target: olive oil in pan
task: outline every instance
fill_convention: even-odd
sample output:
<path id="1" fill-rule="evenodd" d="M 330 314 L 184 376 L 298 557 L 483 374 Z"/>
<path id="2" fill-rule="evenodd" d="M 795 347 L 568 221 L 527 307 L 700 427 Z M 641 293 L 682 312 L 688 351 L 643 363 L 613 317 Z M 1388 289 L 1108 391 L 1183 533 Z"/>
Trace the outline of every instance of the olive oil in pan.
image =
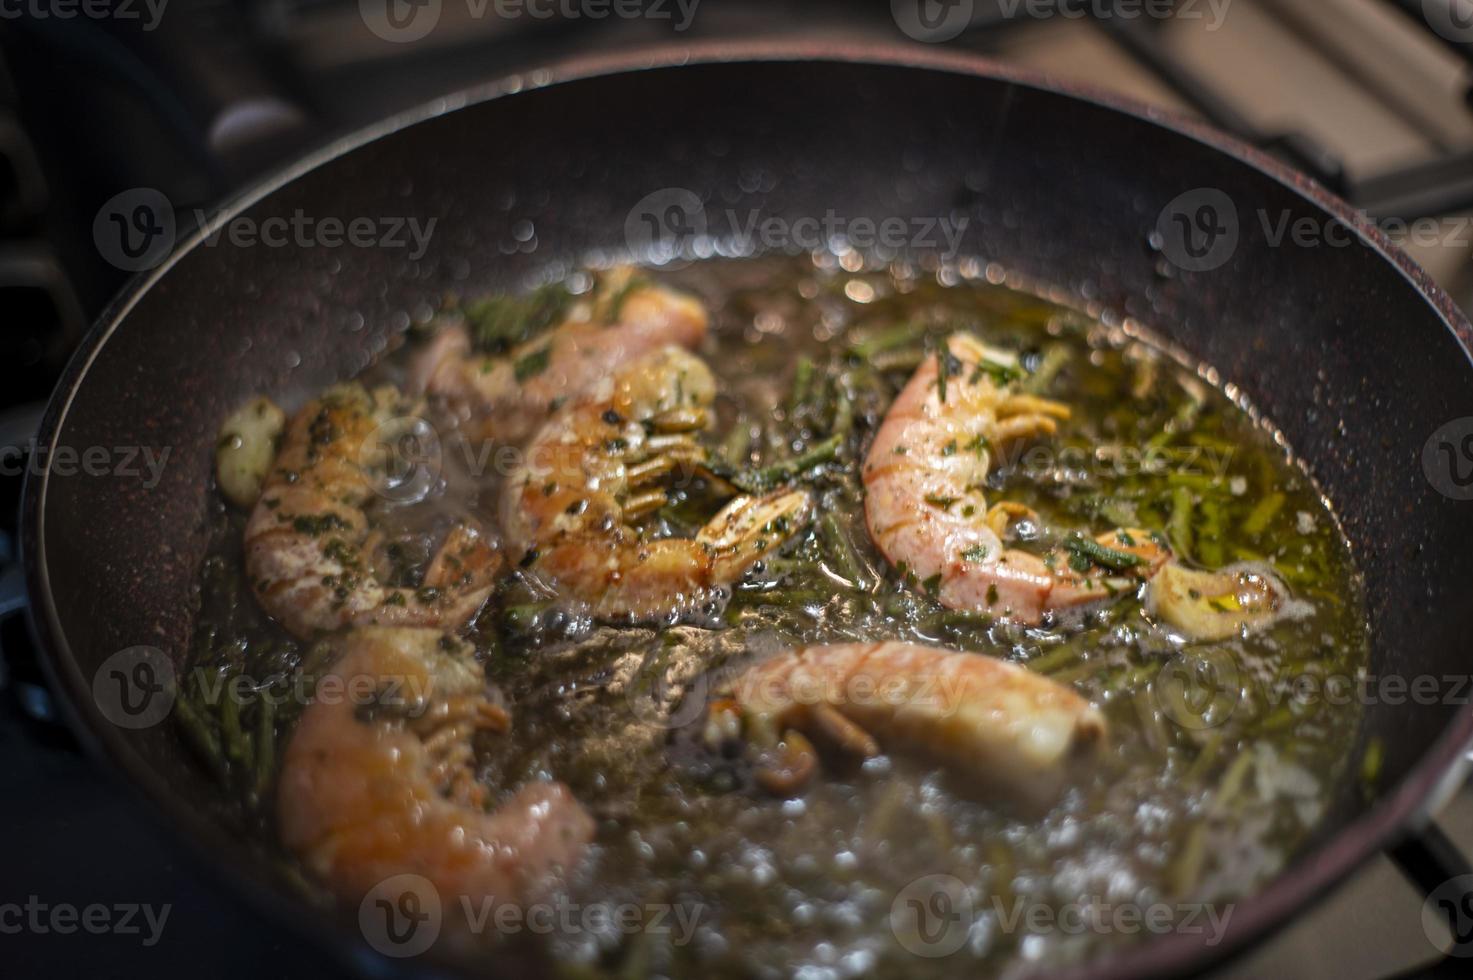
<path id="1" fill-rule="evenodd" d="M 535 939 L 562 975 L 990 974 L 1079 961 L 1151 933 L 1119 926 L 1110 909 L 1157 910 L 1183 927 L 1218 928 L 1231 905 L 1279 871 L 1314 827 L 1346 770 L 1360 709 L 1335 699 L 1295 700 L 1295 677 L 1357 676 L 1368 656 L 1361 585 L 1334 517 L 1308 478 L 1245 409 L 1158 349 L 1065 308 L 982 281 L 971 268 L 878 267 L 828 257 L 706 262 L 652 277 L 701 296 L 714 318 L 703 350 L 719 381 L 718 423 L 707 440 L 720 472 L 753 485 L 801 484 L 817 497 L 814 522 L 697 618 L 664 627 L 592 625 L 510 570 L 469 634 L 516 719 L 509 735 L 477 740 L 479 777 L 507 794 L 528 779 L 561 779 L 599 822 L 595 846 L 561 898 L 570 908 L 635 907 L 648 928 L 578 928 Z M 1035 551 L 1066 533 L 1129 526 L 1158 530 L 1180 558 L 1205 567 L 1264 562 L 1293 589 L 1300 612 L 1248 637 L 1184 646 L 1152 620 L 1134 587 L 1106 603 L 1027 628 L 940 606 L 927 586 L 888 566 L 866 531 L 858 465 L 892 399 L 943 337 L 960 328 L 1022 355 L 1026 389 L 1072 406 L 1057 435 L 1002 454 L 989 475 L 988 500 L 1013 500 L 1035 510 L 1014 545 Z M 702 744 L 703 702 L 719 673 L 799 644 L 903 639 L 1006 658 L 1072 687 L 1104 711 L 1112 744 L 1042 816 L 974 792 L 965 779 L 900 753 L 824 769 L 803 795 L 783 801 L 760 792 L 745 761 Z M 239 518 L 219 508 L 216 549 L 207 563 L 195 660 L 209 671 L 288 683 L 313 651 L 276 630 L 256 609 L 239 571 Z M 291 710 L 226 720 L 185 687 L 203 750 L 248 812 L 267 813 L 272 764 L 259 747 L 289 737 Z M 649 534 L 691 534 L 720 504 L 700 477 L 682 483 L 643 524 Z M 907 898 L 943 903 L 961 916 L 934 941 L 891 926 Z M 399 520 L 401 575 L 409 585 L 427 557 L 422 518 Z M 492 491 L 460 488 L 451 498 L 490 517 Z M 1213 669 L 1221 690 L 1202 688 L 1203 664 Z M 244 752 L 238 732 L 258 732 Z"/>

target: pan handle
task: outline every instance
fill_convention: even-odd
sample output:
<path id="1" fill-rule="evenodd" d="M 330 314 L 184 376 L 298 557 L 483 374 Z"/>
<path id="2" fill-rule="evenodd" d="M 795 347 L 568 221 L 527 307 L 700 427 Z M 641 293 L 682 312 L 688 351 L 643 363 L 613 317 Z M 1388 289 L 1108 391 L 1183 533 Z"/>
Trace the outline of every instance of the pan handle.
<path id="1" fill-rule="evenodd" d="M 120 100 L 121 126 L 108 145 L 108 171 L 124 184 L 184 166 L 186 172 L 175 175 L 182 197 L 212 200 L 305 147 L 317 134 L 312 115 L 300 93 L 292 91 L 289 74 L 254 37 L 245 12 L 231 4 L 213 4 L 168 11 L 168 16 L 90 20 L 22 19 L 11 26 L 29 43 L 15 46 L 15 56 L 33 59 L 27 73 L 49 84 L 44 116 L 71 119 L 68 100 L 83 100 L 98 85 L 111 85 L 132 98 Z M 167 147 L 137 147 L 120 135 L 127 127 L 161 134 Z M 77 72 L 85 73 L 86 86 L 68 84 Z M 121 148 L 137 158 L 123 162 L 113 158 Z M 146 118 L 127 115 L 141 108 Z M 119 125 L 109 116 L 100 125 Z"/>
<path id="2" fill-rule="evenodd" d="M 1425 907 L 1443 915 L 1454 942 L 1441 960 L 1419 966 L 1400 976 L 1437 977 L 1469 976 L 1469 958 L 1473 956 L 1473 867 L 1468 858 L 1435 821 L 1429 820 L 1426 825 L 1389 850 L 1388 856 L 1412 885 L 1423 895 Z"/>
<path id="3" fill-rule="evenodd" d="M 58 731 L 64 730 L 38 665 L 24 643 L 5 643 L 6 635 L 14 636 L 12 629 L 19 630 L 19 625 L 9 622 L 27 610 L 28 601 L 23 564 L 16 552 L 14 539 L 8 534 L 0 532 L 0 693 L 11 692 L 25 715 L 37 721 L 55 725 Z M 0 414 L 0 448 L 7 462 L 13 459 L 25 460 L 33 455 L 35 434 L 45 407 L 44 403 L 35 403 Z"/>
<path id="4" fill-rule="evenodd" d="M 6 644 L 0 638 L 0 693 L 10 691 L 25 715 L 37 721 L 62 726 L 49 691 L 41 679 L 38 667 L 28 655 L 17 653 L 13 644 Z M 28 606 L 23 568 L 18 561 L 5 566 L 0 573 L 0 627 L 6 627 L 7 621 L 24 612 Z"/>

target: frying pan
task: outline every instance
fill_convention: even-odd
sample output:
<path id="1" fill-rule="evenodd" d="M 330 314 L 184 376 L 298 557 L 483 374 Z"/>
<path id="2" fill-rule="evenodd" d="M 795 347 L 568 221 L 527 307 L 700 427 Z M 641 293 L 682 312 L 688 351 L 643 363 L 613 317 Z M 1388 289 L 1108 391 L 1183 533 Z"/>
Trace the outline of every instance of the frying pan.
<path id="1" fill-rule="evenodd" d="M 1442 425 L 1473 414 L 1470 325 L 1420 269 L 1338 199 L 1258 152 L 1191 122 L 967 57 L 900 49 L 743 45 L 577 61 L 440 102 L 330 147 L 249 190 L 150 272 L 138 276 L 104 314 L 70 364 L 41 426 L 45 465 L 25 488 L 25 551 L 34 627 L 77 729 L 234 888 L 327 943 L 355 951 L 362 943 L 341 919 L 309 908 L 245 853 L 218 814 L 216 790 L 167 724 L 133 729 L 109 723 L 91 692 L 106 658 L 142 643 L 182 658 L 196 605 L 215 431 L 228 410 L 258 392 L 295 406 L 311 392 L 361 371 L 411 319 L 450 292 L 521 288 L 538 269 L 626 249 L 653 200 L 658 223 L 674 190 L 694 195 L 717 217 L 727 209 L 776 217 L 968 218 L 962 249 L 1115 319 L 1134 318 L 1208 363 L 1280 426 L 1336 508 L 1367 579 L 1374 675 L 1466 675 L 1473 620 L 1473 507 L 1439 491 L 1422 464 L 1424 445 Z M 1221 944 L 1178 933 L 1120 951 L 1074 972 L 1108 977 L 1191 971 L 1268 933 L 1370 855 L 1426 824 L 1473 734 L 1473 715 L 1463 703 L 1413 704 L 1384 699 L 1366 707 L 1354 759 L 1372 735 L 1385 742 L 1384 779 L 1368 796 L 1349 779 L 1312 841 L 1285 872 L 1236 908 Z M 234 217 L 290 219 L 298 210 L 310 216 L 415 218 L 436 223 L 425 254 L 290 241 L 273 248 L 210 237 Z M 142 447 L 170 453 L 158 483 L 56 463 L 93 447 Z M 1309 247 L 1272 235 L 1281 218 L 1350 230 Z M 1222 234 L 1237 242 L 1215 255 Z"/>

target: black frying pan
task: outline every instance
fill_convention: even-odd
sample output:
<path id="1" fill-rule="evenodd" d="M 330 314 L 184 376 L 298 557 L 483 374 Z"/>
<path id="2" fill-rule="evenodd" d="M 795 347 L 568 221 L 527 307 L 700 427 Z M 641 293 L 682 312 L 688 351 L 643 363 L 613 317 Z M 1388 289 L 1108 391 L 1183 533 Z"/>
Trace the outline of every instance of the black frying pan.
<path id="1" fill-rule="evenodd" d="M 26 486 L 25 545 L 35 626 L 79 731 L 239 888 L 327 939 L 353 946 L 357 938 L 338 921 L 307 910 L 235 845 L 228 827 L 211 818 L 214 789 L 167 724 L 131 731 L 107 722 L 91 694 L 94 675 L 111 653 L 143 643 L 182 657 L 194 612 L 214 437 L 224 413 L 258 391 L 288 404 L 362 369 L 407 317 L 447 292 L 516 287 L 543 265 L 625 246 L 630 209 L 657 189 L 684 188 L 709 203 L 718 236 L 725 207 L 780 216 L 968 216 L 964 249 L 1117 315 L 1137 318 L 1216 367 L 1282 427 L 1339 511 L 1368 581 L 1375 675 L 1466 674 L 1473 621 L 1473 506 L 1440 494 L 1423 474 L 1422 447 L 1443 423 L 1473 414 L 1469 324 L 1427 276 L 1337 199 L 1259 153 L 1201 127 L 1091 93 L 1069 93 L 981 61 L 907 51 L 749 49 L 708 49 L 691 64 L 678 55 L 567 64 L 541 79 L 519 78 L 390 122 L 300 163 L 242 196 L 225 215 L 410 216 L 438 222 L 426 254 L 412 261 L 403 250 L 185 243 L 162 266 L 136 279 L 100 320 L 67 370 L 41 430 L 49 462 L 90 446 L 170 448 L 159 484 L 49 465 Z M 1092 966 L 1102 976 L 1189 971 L 1268 932 L 1369 856 L 1422 823 L 1473 732 L 1466 705 L 1370 704 L 1359 738 L 1383 737 L 1386 778 L 1369 802 L 1348 786 L 1312 844 L 1288 870 L 1235 911 L 1221 946 L 1189 934 L 1164 937 Z M 1259 212 L 1351 226 L 1340 247 L 1272 246 Z M 1219 190 L 1238 215 L 1236 247 L 1219 263 L 1208 232 L 1228 227 L 1190 195 L 1174 219 L 1167 204 L 1203 187 Z M 517 246 L 533 222 L 536 247 Z"/>

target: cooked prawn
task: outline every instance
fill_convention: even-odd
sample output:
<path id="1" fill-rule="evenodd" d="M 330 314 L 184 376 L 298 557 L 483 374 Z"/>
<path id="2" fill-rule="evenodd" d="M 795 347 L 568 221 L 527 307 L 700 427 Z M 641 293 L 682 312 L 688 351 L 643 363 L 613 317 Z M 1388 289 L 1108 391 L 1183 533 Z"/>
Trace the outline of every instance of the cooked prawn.
<path id="1" fill-rule="evenodd" d="M 1068 688 L 1024 668 L 988 656 L 899 642 L 804 647 L 792 650 L 749 668 L 734 681 L 726 698 L 715 703 L 708 719 L 708 741 L 720 742 L 741 730 L 746 739 L 770 750 L 756 776 L 765 788 L 784 795 L 797 791 L 812 774 L 817 756 L 806 738 L 810 735 L 856 756 L 873 756 L 885 745 L 918 751 L 1026 805 L 1043 805 L 1057 797 L 1070 778 L 1075 763 L 1098 750 L 1106 740 L 1106 722 L 1094 706 Z"/>
<path id="2" fill-rule="evenodd" d="M 1104 578 L 1003 545 L 1001 535 L 1027 509 L 1004 502 L 989 508 L 984 491 L 993 455 L 1011 440 L 1055 433 L 1058 420 L 1070 418 L 1070 409 L 1061 403 L 1018 392 L 1012 380 L 1023 375 L 1014 354 L 986 346 L 967 333 L 952 334 L 937 356 L 927 358 L 892 404 L 864 463 L 865 516 L 873 541 L 891 563 L 902 566 L 949 608 L 992 611 L 1005 618 L 1033 625 L 1049 611 L 1102 598 L 1110 593 Z M 1148 534 L 1125 531 L 1129 550 L 1147 570 L 1167 555 Z M 1113 548 L 1121 544 L 1120 535 L 1096 543 Z"/>
<path id="3" fill-rule="evenodd" d="M 334 636 L 337 661 L 317 683 L 315 699 L 304 712 L 285 752 L 278 792 L 278 815 L 282 840 L 339 896 L 356 903 L 385 878 L 401 873 L 421 874 L 450 902 L 451 896 L 518 904 L 535 900 L 556 872 L 574 868 L 593 835 L 594 822 L 562 783 L 531 782 L 490 813 L 485 810 L 489 789 L 474 777 L 471 739 L 476 732 L 505 732 L 511 723 L 506 712 L 487 697 L 485 678 L 468 643 L 434 629 L 367 627 Z"/>
<path id="4" fill-rule="evenodd" d="M 595 618 L 644 620 L 677 617 L 709 604 L 722 587 L 734 584 L 757 562 L 778 548 L 807 521 L 811 498 L 802 490 L 779 490 L 762 497 L 736 496 L 692 538 L 653 538 L 633 523 L 667 502 L 659 483 L 682 471 L 688 476 L 704 457 L 694 435 L 709 425 L 715 385 L 709 366 L 681 348 L 670 345 L 628 363 L 550 420 L 526 447 L 526 465 L 510 479 L 503 495 L 502 524 L 511 553 L 522 557 L 522 566 L 555 590 L 582 603 Z"/>
<path id="5" fill-rule="evenodd" d="M 463 323 L 444 328 L 417 362 L 413 373 L 430 395 L 438 397 L 463 419 L 464 430 L 471 438 L 516 443 L 531 435 L 554 410 L 624 363 L 672 343 L 693 350 L 705 338 L 708 322 L 707 312 L 697 300 L 667 289 L 629 280 L 628 269 L 611 273 L 616 299 L 576 306 L 569 320 L 499 356 L 477 355 Z"/>
<path id="6" fill-rule="evenodd" d="M 245 560 L 248 577 L 263 608 L 294 634 L 302 638 L 351 625 L 416 625 L 455 628 L 472 618 L 490 592 L 501 558 L 472 523 L 463 521 L 449 532 L 418 588 L 389 587 L 378 580 L 370 558 L 376 537 L 365 510 L 382 484 L 393 453 L 386 437 L 395 421 L 414 415 L 417 408 L 390 385 L 371 391 L 354 382 L 333 387 L 298 412 L 288 426 L 281 449 L 245 529 Z"/>
<path id="7" fill-rule="evenodd" d="M 1072 414 L 1065 404 L 1019 392 L 1015 383 L 1023 376 L 1015 354 L 987 346 L 966 333 L 953 334 L 936 357 L 926 358 L 892 405 L 867 456 L 863 473 L 866 520 L 873 540 L 886 558 L 923 584 L 948 608 L 991 612 L 1002 618 L 1032 626 L 1054 612 L 1107 599 L 1170 568 L 1170 583 L 1192 581 L 1193 586 L 1154 588 L 1152 607 L 1190 639 L 1207 640 L 1268 626 L 1289 608 L 1287 591 L 1273 575 L 1252 578 L 1253 594 L 1241 603 L 1217 603 L 1209 615 L 1194 607 L 1190 595 L 1202 585 L 1224 595 L 1234 589 L 1233 582 L 1184 567 L 1173 556 L 1162 535 L 1140 528 L 1120 528 L 1092 537 L 1074 534 L 1043 556 L 1003 545 L 1003 536 L 1015 522 L 1027 519 L 1037 526 L 1037 515 L 1022 505 L 1004 500 L 989 507 L 984 493 L 993 455 L 1011 440 L 1055 434 L 1058 422 Z"/>

